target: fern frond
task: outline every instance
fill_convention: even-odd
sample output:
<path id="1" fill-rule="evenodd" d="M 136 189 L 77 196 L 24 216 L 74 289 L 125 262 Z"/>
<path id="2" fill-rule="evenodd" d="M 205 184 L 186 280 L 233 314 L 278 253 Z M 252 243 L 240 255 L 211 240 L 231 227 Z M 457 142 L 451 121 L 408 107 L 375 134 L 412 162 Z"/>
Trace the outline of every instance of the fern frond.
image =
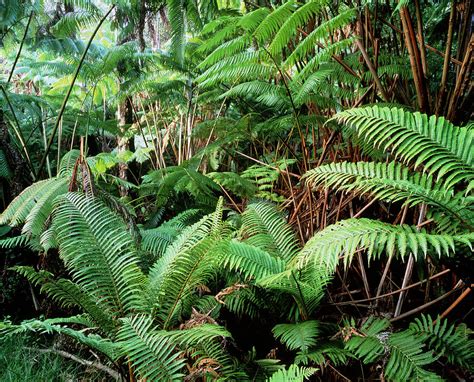
<path id="1" fill-rule="evenodd" d="M 183 212 L 156 228 L 148 229 L 143 229 L 140 231 L 141 239 L 141 249 L 157 256 L 163 255 L 167 248 L 188 225 L 188 223 L 192 221 L 199 211 L 195 209 L 191 209 Z"/>
<path id="2" fill-rule="evenodd" d="M 59 325 L 60 324 L 73 324 L 88 325 L 89 321 L 82 316 L 74 316 L 74 317 L 39 320 L 34 319 L 25 321 L 17 325 L 0 324 L 0 333 L 3 333 L 7 335 L 14 335 L 20 333 L 31 332 L 53 334 L 53 333 L 62 334 L 72 338 L 82 344 L 103 354 L 112 360 L 116 360 L 118 358 L 120 350 L 116 344 L 108 339 L 103 338 L 96 334 L 86 334 L 80 330 L 71 329 L 71 328 Z"/>
<path id="3" fill-rule="evenodd" d="M 318 370 L 314 368 L 300 367 L 293 364 L 287 369 L 276 371 L 271 377 L 266 380 L 268 382 L 303 382 L 306 380 Z"/>
<path id="4" fill-rule="evenodd" d="M 48 188 L 43 192 L 39 193 L 34 196 L 35 204 L 26 217 L 24 225 L 22 229 L 22 233 L 37 237 L 44 231 L 46 223 L 53 209 L 54 201 L 56 197 L 65 194 L 68 190 L 68 180 L 65 178 L 57 178 L 55 182 L 51 182 Z"/>
<path id="5" fill-rule="evenodd" d="M 459 181 L 471 181 L 474 177 L 474 156 L 471 149 L 474 141 L 474 133 L 464 128 L 457 127 L 443 117 L 429 116 L 424 114 L 407 112 L 402 109 L 373 106 L 348 110 L 337 114 L 334 119 L 356 130 L 357 134 L 367 141 L 372 142 L 373 147 L 380 147 L 385 151 L 390 149 L 395 157 L 399 157 L 406 163 L 413 163 L 415 169 L 421 165 L 430 174 L 437 174 L 436 181 L 440 181 L 443 177 L 446 185 L 449 188 Z"/>
<path id="6" fill-rule="evenodd" d="M 309 76 L 306 80 L 303 85 L 298 87 L 296 90 L 296 94 L 294 98 L 294 102 L 298 105 L 302 105 L 305 101 L 311 92 L 315 92 L 318 86 L 322 81 L 327 79 L 332 72 L 329 68 L 325 70 L 319 70 Z M 293 87 L 297 87 L 294 84 Z"/>
<path id="7" fill-rule="evenodd" d="M 296 1 L 290 0 L 268 14 L 265 18 L 260 24 L 255 31 L 253 35 L 258 41 L 263 43 L 269 39 L 272 35 L 278 31 L 288 18 L 290 18 L 292 14 L 296 7 Z"/>
<path id="8" fill-rule="evenodd" d="M 458 220 L 465 225 L 471 224 L 474 219 L 474 213 L 462 201 L 463 197 L 452 196 L 439 184 L 434 184 L 433 179 L 425 174 L 413 173 L 404 165 L 394 162 L 388 163 L 361 162 L 353 163 L 345 162 L 341 163 L 334 163 L 318 167 L 307 172 L 304 177 L 311 186 L 316 187 L 320 186 L 335 189 L 339 191 L 353 191 L 361 195 L 369 195 L 377 199 L 394 202 L 403 201 L 410 206 L 424 203 L 443 213 L 448 214 L 452 224 L 452 219 Z"/>
<path id="9" fill-rule="evenodd" d="M 117 314 L 130 310 L 142 310 L 144 299 L 143 289 L 144 283 L 144 276 L 139 269 L 134 242 L 122 219 L 101 204 L 83 195 L 76 193 L 68 193 L 58 199 L 53 219 L 59 246 L 60 255 L 75 280 L 85 292 L 96 297 L 101 303 L 106 305 Z"/>
<path id="10" fill-rule="evenodd" d="M 282 216 L 277 210 L 274 205 L 268 202 L 256 202 L 248 205 L 242 216 L 242 222 L 241 235 L 246 242 L 286 261 L 290 260 L 296 255 L 298 248 L 298 244 L 295 236 L 290 226 L 284 220 Z"/>
<path id="11" fill-rule="evenodd" d="M 315 311 L 326 292 L 327 285 L 332 277 L 332 271 L 328 271 L 328 269 L 323 267 L 308 267 L 297 272 L 291 269 L 277 274 L 270 275 L 258 280 L 258 285 L 270 290 L 278 291 L 292 296 L 297 304 L 301 316 L 307 316 Z"/>
<path id="12" fill-rule="evenodd" d="M 433 356 L 432 352 L 424 349 L 423 338 L 414 336 L 408 332 L 393 333 L 388 339 L 388 345 L 390 348 L 390 356 L 385 368 L 385 374 L 388 379 L 395 381 L 442 381 L 443 379 L 431 372 L 424 369 L 423 367 L 433 363 L 437 358 Z"/>
<path id="13" fill-rule="evenodd" d="M 250 198 L 256 194 L 257 188 L 253 182 L 244 178 L 238 174 L 231 172 L 212 172 L 207 174 L 211 179 L 222 187 L 243 198 Z"/>
<path id="14" fill-rule="evenodd" d="M 269 9 L 265 7 L 260 7 L 255 10 L 250 12 L 249 12 L 242 16 L 238 22 L 238 26 L 243 28 L 246 31 L 251 33 L 257 28 L 270 13 Z"/>
<path id="15" fill-rule="evenodd" d="M 304 365 L 311 364 L 316 364 L 322 367 L 329 361 L 335 366 L 347 364 L 350 354 L 348 350 L 346 350 L 342 344 L 336 341 L 331 341 L 321 344 L 317 345 L 317 347 L 310 350 L 306 352 L 300 352 L 296 355 L 295 359 L 295 363 Z"/>
<path id="16" fill-rule="evenodd" d="M 359 330 L 361 334 L 352 335 L 348 342 L 346 343 L 345 348 L 347 350 L 363 361 L 365 363 L 370 363 L 375 361 L 381 357 L 386 351 L 386 341 L 389 334 L 386 330 L 387 330 L 390 324 L 388 320 L 372 317 L 365 322 Z"/>
<path id="17" fill-rule="evenodd" d="M 287 346 L 288 350 L 299 350 L 304 353 L 308 351 L 311 347 L 315 346 L 317 342 L 317 338 L 319 334 L 319 321 L 308 321 L 292 324 L 277 324 L 272 330 L 274 336 Z"/>
<path id="18" fill-rule="evenodd" d="M 30 239 L 28 235 L 23 235 L 2 239 L 0 241 L 0 248 L 11 248 L 22 247 L 27 245 Z"/>
<path id="19" fill-rule="evenodd" d="M 180 352 L 176 351 L 174 345 L 159 331 L 153 328 L 153 323 L 151 317 L 144 315 L 137 315 L 132 317 L 122 319 L 122 326 L 117 335 L 117 343 L 123 351 L 123 355 L 128 357 L 141 378 L 153 381 L 181 381 L 184 375 L 181 371 L 184 366 L 184 360 L 180 358 Z"/>
<path id="20" fill-rule="evenodd" d="M 319 14 L 330 1 L 325 0 L 320 0 L 316 1 L 310 1 L 296 9 L 285 21 L 278 30 L 269 46 L 269 50 L 272 55 L 277 55 L 286 47 L 291 38 L 298 33 L 298 28 L 304 27 L 309 20 Z M 265 23 L 267 19 L 262 22 Z"/>
<path id="21" fill-rule="evenodd" d="M 231 270 L 237 270 L 243 274 L 245 278 L 253 278 L 258 280 L 272 274 L 280 273 L 284 270 L 285 264 L 282 259 L 270 255 L 266 252 L 258 248 L 248 244 L 234 240 L 233 240 L 223 245 L 223 252 L 225 254 L 223 266 Z"/>
<path id="22" fill-rule="evenodd" d="M 107 307 L 101 306 L 100 302 L 93 300 L 91 296 L 81 290 L 80 286 L 67 279 L 62 279 L 54 280 L 51 273 L 44 271 L 35 271 L 32 267 L 26 266 L 15 266 L 14 270 L 28 279 L 33 284 L 41 287 L 40 291 L 48 295 L 54 301 L 66 308 L 75 307 L 79 307 L 92 318 L 95 324 L 99 326 L 101 330 L 109 333 L 113 330 L 115 326 L 111 318 L 113 312 L 107 311 Z"/>
<path id="23" fill-rule="evenodd" d="M 389 257 L 399 254 L 403 259 L 409 251 L 416 257 L 420 252 L 425 256 L 429 251 L 434 252 L 440 256 L 448 256 L 456 251 L 456 245 L 468 245 L 471 249 L 474 235 L 469 233 L 456 235 L 438 234 L 430 234 L 423 231 L 418 231 L 414 228 L 406 225 L 397 226 L 368 219 L 348 219 L 330 226 L 319 232 L 309 240 L 296 260 L 299 266 L 305 266 L 310 260 L 317 268 L 322 265 L 334 270 L 339 262 L 340 256 L 344 259 L 344 265 L 348 266 L 351 262 L 354 255 L 358 250 L 362 249 L 366 251 L 369 260 L 386 253 Z"/>
<path id="24" fill-rule="evenodd" d="M 356 9 L 347 9 L 330 18 L 329 20 L 322 23 L 304 38 L 295 48 L 288 57 L 283 65 L 286 67 L 290 67 L 295 64 L 299 60 L 308 56 L 315 47 L 316 43 L 330 35 L 335 31 L 349 24 L 356 14 Z"/>
<path id="25" fill-rule="evenodd" d="M 452 364 L 456 364 L 469 370 L 473 370 L 474 366 L 474 340 L 470 339 L 470 334 L 465 324 L 461 324 L 457 326 L 449 324 L 447 320 L 438 318 L 435 322 L 429 315 L 421 315 L 421 318 L 416 318 L 414 322 L 410 323 L 409 331 L 416 335 L 424 335 L 427 339 L 426 341 L 429 348 L 434 350 L 435 354 L 445 357 Z"/>
<path id="26" fill-rule="evenodd" d="M 14 199 L 0 216 L 0 224 L 4 224 L 12 226 L 17 226 L 24 223 L 30 213 L 36 205 L 36 201 L 40 199 L 52 189 L 55 189 L 66 184 L 65 179 L 59 178 L 52 178 L 50 179 L 42 180 L 35 183 L 25 189 Z M 49 206 L 52 201 L 47 198 L 41 200 Z"/>
<path id="27" fill-rule="evenodd" d="M 215 324 L 202 324 L 191 328 L 165 332 L 165 336 L 173 343 L 182 348 L 187 349 L 199 345 L 212 342 L 215 339 L 230 338 L 232 334 L 223 327 Z"/>

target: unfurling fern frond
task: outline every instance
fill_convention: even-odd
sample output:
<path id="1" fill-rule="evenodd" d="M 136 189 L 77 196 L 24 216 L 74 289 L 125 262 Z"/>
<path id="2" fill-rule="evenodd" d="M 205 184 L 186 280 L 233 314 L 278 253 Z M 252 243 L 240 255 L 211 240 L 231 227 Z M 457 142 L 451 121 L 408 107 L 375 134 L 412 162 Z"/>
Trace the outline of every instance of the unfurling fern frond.
<path id="1" fill-rule="evenodd" d="M 456 235 L 440 234 L 430 234 L 407 225 L 397 226 L 368 219 L 348 219 L 329 226 L 315 235 L 309 240 L 296 260 L 299 266 L 306 266 L 310 260 L 316 267 L 325 266 L 329 269 L 335 269 L 341 256 L 346 267 L 350 264 L 355 253 L 359 250 L 365 250 L 369 260 L 379 256 L 384 253 L 391 257 L 398 253 L 403 259 L 409 251 L 416 257 L 420 253 L 426 255 L 429 251 L 437 253 L 440 257 L 449 255 L 456 252 L 456 248 L 465 245 L 471 248 L 474 241 L 474 234 L 470 233 Z"/>
<path id="2" fill-rule="evenodd" d="M 399 157 L 405 162 L 414 164 L 415 169 L 420 165 L 431 174 L 437 174 L 436 182 L 443 178 L 448 189 L 458 182 L 474 180 L 474 156 L 471 149 L 474 141 L 474 133 L 466 128 L 457 127 L 442 117 L 428 116 L 424 114 L 407 112 L 403 109 L 373 106 L 348 110 L 335 115 L 334 119 L 356 130 L 357 134 L 367 141 L 372 142 L 373 146 L 383 148 L 384 151 L 390 150 L 395 157 Z"/>
<path id="3" fill-rule="evenodd" d="M 153 327 L 153 321 L 149 316 L 143 315 L 139 315 L 123 319 L 122 324 L 117 336 L 118 343 L 123 352 L 123 355 L 128 357 L 141 378 L 153 381 L 181 381 L 184 375 L 181 371 L 184 366 L 184 361 L 180 356 L 180 352 L 175 350 L 175 346 L 164 334 Z"/>
<path id="4" fill-rule="evenodd" d="M 415 335 L 422 335 L 426 337 L 425 341 L 430 349 L 434 350 L 435 354 L 446 357 L 449 363 L 458 365 L 472 371 L 474 368 L 474 341 L 470 337 L 470 333 L 465 324 L 461 324 L 456 327 L 455 325 L 450 325 L 446 319 L 438 319 L 434 321 L 429 315 L 421 315 L 421 318 L 417 318 L 410 325 L 409 330 Z"/>
<path id="5" fill-rule="evenodd" d="M 312 320 L 314 321 L 308 321 L 292 324 L 278 324 L 272 330 L 275 337 L 285 344 L 289 350 L 298 350 L 305 353 L 312 347 L 316 345 L 319 332 L 319 322 Z"/>

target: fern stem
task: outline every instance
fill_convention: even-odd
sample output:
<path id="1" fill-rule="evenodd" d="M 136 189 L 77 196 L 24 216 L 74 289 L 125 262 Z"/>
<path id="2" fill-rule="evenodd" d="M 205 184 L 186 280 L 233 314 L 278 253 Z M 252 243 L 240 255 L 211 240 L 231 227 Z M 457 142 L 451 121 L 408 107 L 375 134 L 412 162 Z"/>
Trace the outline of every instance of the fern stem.
<path id="1" fill-rule="evenodd" d="M 33 15 L 33 11 L 31 11 L 28 20 L 20 46 L 16 56 L 7 80 L 7 84 L 9 84 L 13 75 L 16 66 L 22 51 L 23 46 L 26 39 L 29 28 Z"/>
<path id="2" fill-rule="evenodd" d="M 452 290 L 447 292 L 441 296 L 429 302 L 411 310 L 402 314 L 391 319 L 390 322 L 395 322 L 410 316 L 419 312 L 427 308 L 448 297 L 464 286 L 464 282 L 460 279 L 458 282 Z"/>

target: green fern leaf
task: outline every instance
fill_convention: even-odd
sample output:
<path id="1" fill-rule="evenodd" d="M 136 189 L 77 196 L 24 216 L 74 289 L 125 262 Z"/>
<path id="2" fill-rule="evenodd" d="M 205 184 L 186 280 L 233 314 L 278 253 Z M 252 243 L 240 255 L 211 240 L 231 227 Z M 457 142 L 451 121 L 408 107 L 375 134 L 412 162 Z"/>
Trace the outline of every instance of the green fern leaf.
<path id="1" fill-rule="evenodd" d="M 117 337 L 117 342 L 123 352 L 130 360 L 133 366 L 137 371 L 141 378 L 153 381 L 181 381 L 184 375 L 181 371 L 184 366 L 184 360 L 180 358 L 180 352 L 176 351 L 174 346 L 167 337 L 153 327 L 152 319 L 148 316 L 142 315 L 139 315 L 122 319 L 122 326 L 119 331 Z"/>
<path id="2" fill-rule="evenodd" d="M 275 326 L 272 331 L 275 337 L 285 344 L 289 350 L 299 350 L 304 353 L 316 345 L 319 332 L 319 323 L 316 321 L 305 321 L 300 323 L 290 324 L 280 324 Z"/>
<path id="3" fill-rule="evenodd" d="M 400 157 L 405 163 L 413 163 L 415 169 L 421 165 L 431 174 L 437 173 L 436 182 L 443 178 L 448 189 L 458 182 L 463 180 L 468 182 L 474 178 L 474 157 L 471 149 L 474 139 L 473 132 L 464 128 L 457 127 L 442 117 L 428 116 L 423 114 L 407 112 L 402 109 L 373 106 L 348 110 L 337 114 L 334 119 L 349 126 L 357 131 L 358 135 L 367 141 L 371 141 L 374 147 L 381 147 L 384 151 L 390 149 L 396 157 Z"/>

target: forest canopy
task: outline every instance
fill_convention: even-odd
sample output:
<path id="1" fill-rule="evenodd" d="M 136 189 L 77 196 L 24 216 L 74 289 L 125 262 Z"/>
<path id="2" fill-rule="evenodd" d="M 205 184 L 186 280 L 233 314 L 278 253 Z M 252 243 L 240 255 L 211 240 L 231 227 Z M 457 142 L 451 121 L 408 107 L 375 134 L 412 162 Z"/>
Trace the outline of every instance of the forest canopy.
<path id="1" fill-rule="evenodd" d="M 341 381 L 465 381 L 474 378 L 473 302 L 472 281 L 474 229 L 473 0 L 130 0 L 1 0 L 0 11 L 0 381 Z"/>

